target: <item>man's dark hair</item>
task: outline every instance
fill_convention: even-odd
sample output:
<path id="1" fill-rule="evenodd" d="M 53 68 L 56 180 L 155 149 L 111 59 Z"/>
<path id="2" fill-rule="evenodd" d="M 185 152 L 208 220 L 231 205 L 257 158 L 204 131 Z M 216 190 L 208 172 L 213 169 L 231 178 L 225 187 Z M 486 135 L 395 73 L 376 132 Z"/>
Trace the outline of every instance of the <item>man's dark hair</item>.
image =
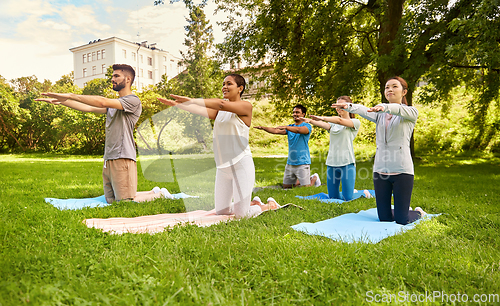
<path id="1" fill-rule="evenodd" d="M 307 110 L 306 107 L 302 106 L 304 105 L 299 104 L 293 107 L 296 108 L 298 108 L 303 112 L 301 113 L 306 114 Z"/>
<path id="2" fill-rule="evenodd" d="M 114 64 L 112 67 L 113 70 L 121 70 L 127 75 L 131 77 L 131 84 L 133 84 L 135 77 L 135 71 L 130 65 L 124 64 Z"/>

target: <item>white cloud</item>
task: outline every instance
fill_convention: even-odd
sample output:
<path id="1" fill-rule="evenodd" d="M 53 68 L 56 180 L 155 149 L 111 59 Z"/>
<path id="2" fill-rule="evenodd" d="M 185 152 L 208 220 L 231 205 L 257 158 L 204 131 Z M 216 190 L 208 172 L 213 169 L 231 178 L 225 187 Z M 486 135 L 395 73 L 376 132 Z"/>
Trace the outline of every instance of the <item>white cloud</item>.
<path id="1" fill-rule="evenodd" d="M 17 22 L 12 29 L 12 35 L 1 34 L 5 37 L 0 37 L 0 45 L 9 47 L 0 49 L 0 75 L 8 79 L 18 78 L 22 76 L 35 75 L 40 79 L 58 80 L 62 75 L 70 73 L 73 69 L 72 55 L 68 48 L 75 47 L 75 41 L 81 41 L 80 37 L 85 34 L 98 35 L 105 33 L 111 29 L 109 25 L 98 22 L 95 11 L 89 6 L 77 7 L 73 5 L 68 5 L 56 8 L 47 1 L 33 0 L 20 0 L 20 4 L 14 5 L 14 1 L 2 2 L 0 9 L 6 9 L 8 13 L 17 18 Z"/>
<path id="2" fill-rule="evenodd" d="M 129 12 L 129 16 L 128 21 L 129 25 L 135 29 L 135 33 L 140 32 L 139 40 L 147 40 L 150 42 L 156 42 L 159 48 L 166 50 L 175 55 L 180 55 L 179 50 L 185 50 L 184 42 L 186 33 L 184 28 L 187 24 L 186 18 L 190 14 L 183 2 L 180 1 L 172 4 L 168 3 L 158 6 L 146 6 L 137 11 Z M 224 35 L 221 28 L 215 23 L 226 18 L 226 14 L 219 12 L 216 16 L 214 13 L 216 6 L 214 2 L 210 2 L 204 9 L 207 16 L 213 29 L 214 39 L 215 44 L 223 41 Z M 131 39 L 138 41 L 137 36 Z"/>
<path id="3" fill-rule="evenodd" d="M 128 23 L 131 29 L 135 29 L 135 32 L 140 34 L 139 38 L 135 37 L 135 40 L 147 40 L 151 43 L 156 42 L 158 47 L 168 51 L 175 55 L 179 55 L 177 51 L 184 49 L 183 43 L 184 39 L 184 27 L 187 23 L 184 17 L 189 13 L 182 2 L 178 2 L 173 4 L 168 4 L 157 6 L 147 6 L 140 9 L 129 13 Z"/>
<path id="4" fill-rule="evenodd" d="M 54 82 L 64 75 L 73 71 L 73 57 L 70 48 L 85 44 L 90 40 L 115 36 L 134 42 L 146 41 L 156 43 L 158 47 L 179 56 L 179 50 L 185 50 L 184 42 L 187 11 L 182 1 L 171 4 L 166 0 L 164 5 L 154 6 L 152 0 L 126 0 L 122 5 L 116 6 L 117 1 L 105 0 L 94 0 L 86 1 L 84 6 L 74 5 L 75 1 L 31 0 L 0 0 L 0 70 L 0 74 L 7 79 L 36 75 L 40 80 L 49 79 Z M 223 16 L 219 14 L 214 16 L 215 4 L 211 0 L 205 10 L 214 30 L 215 42 L 221 42 L 224 35 L 215 22 Z"/>
<path id="5" fill-rule="evenodd" d="M 92 8 L 88 6 L 77 7 L 73 5 L 67 5 L 60 10 L 60 15 L 68 25 L 72 26 L 76 30 L 77 30 L 82 34 L 89 33 L 104 32 L 110 29 L 109 25 L 98 22 L 96 18 L 96 14 Z"/>
<path id="6" fill-rule="evenodd" d="M 42 0 L 2 0 L 0 3 L 0 16 L 3 17 L 7 16 L 12 18 L 30 15 L 40 16 L 45 15 L 52 14 L 56 12 L 55 8 L 49 2 Z"/>
<path id="7" fill-rule="evenodd" d="M 36 43 L 20 42 L 9 39 L 0 39 L 0 45 L 5 46 L 9 46 L 9 48 L 2 48 L 0 55 L 0 75 L 9 80 L 20 77 L 35 75 L 41 81 L 48 79 L 54 82 L 58 80 L 62 75 L 69 74 L 72 70 L 73 55 L 69 52 L 65 52 L 62 55 L 58 53 L 51 54 L 46 51 L 54 48 L 49 42 L 40 42 Z M 42 50 L 42 52 L 34 52 L 34 50 Z"/>

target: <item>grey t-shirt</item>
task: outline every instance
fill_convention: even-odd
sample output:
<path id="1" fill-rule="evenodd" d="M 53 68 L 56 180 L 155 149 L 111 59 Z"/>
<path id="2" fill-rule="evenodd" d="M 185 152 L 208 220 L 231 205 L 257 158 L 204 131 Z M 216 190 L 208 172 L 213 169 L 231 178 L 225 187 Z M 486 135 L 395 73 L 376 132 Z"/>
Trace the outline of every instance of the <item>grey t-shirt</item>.
<path id="1" fill-rule="evenodd" d="M 135 126 L 142 112 L 142 107 L 140 99 L 135 95 L 127 95 L 118 99 L 123 107 L 123 110 L 108 108 L 106 116 L 106 134 L 105 145 L 104 160 L 110 160 L 124 158 L 136 160 L 136 153 L 133 132 Z"/>

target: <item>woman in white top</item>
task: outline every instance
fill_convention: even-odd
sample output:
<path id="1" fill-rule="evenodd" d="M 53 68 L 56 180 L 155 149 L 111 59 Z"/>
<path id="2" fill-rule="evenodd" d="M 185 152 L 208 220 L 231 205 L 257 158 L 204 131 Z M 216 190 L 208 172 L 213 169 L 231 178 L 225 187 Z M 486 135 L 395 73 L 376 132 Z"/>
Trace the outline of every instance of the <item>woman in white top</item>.
<path id="1" fill-rule="evenodd" d="M 380 221 L 395 221 L 399 224 L 408 224 L 418 219 L 426 213 L 420 208 L 416 208 L 414 212 L 410 210 L 410 204 L 414 178 L 414 171 L 412 158 L 410 152 L 410 140 L 418 115 L 417 109 L 407 105 L 406 98 L 408 87 L 406 81 L 399 77 L 393 77 L 386 82 L 385 91 L 385 97 L 389 102 L 369 108 L 362 105 L 349 103 L 341 103 L 333 104 L 332 107 L 343 109 L 351 113 L 355 113 L 371 121 L 376 123 L 376 140 L 377 148 L 373 170 L 374 186 L 376 198 L 378 216 Z M 394 210 L 391 210 L 392 194 L 394 198 Z"/>
<path id="2" fill-rule="evenodd" d="M 355 119 L 355 115 L 339 108 L 337 111 L 339 116 L 335 116 L 331 117 L 310 115 L 312 119 L 302 119 L 306 122 L 325 129 L 329 131 L 330 137 L 329 151 L 326 162 L 327 168 L 327 186 L 329 198 L 334 199 L 339 199 L 347 201 L 352 200 L 354 190 L 356 175 L 355 157 L 353 147 L 353 141 L 359 130 L 361 123 L 358 119 Z M 352 103 L 350 97 L 346 96 L 342 96 L 337 99 L 337 103 Z M 340 185 L 342 182 L 342 193 L 340 193 Z"/>
<path id="3" fill-rule="evenodd" d="M 255 180 L 255 169 L 248 141 L 249 137 L 249 129 L 252 118 L 252 106 L 251 102 L 240 100 L 246 86 L 244 78 L 237 74 L 229 74 L 223 81 L 222 91 L 224 99 L 196 99 L 175 95 L 170 95 L 174 100 L 159 98 L 162 103 L 172 106 L 215 120 L 213 133 L 214 143 L 214 156 L 217 167 L 215 189 L 215 209 L 217 214 L 235 214 L 236 218 L 255 216 L 266 210 L 277 208 L 277 202 L 271 201 L 265 205 L 257 201 L 251 201 L 251 195 Z"/>

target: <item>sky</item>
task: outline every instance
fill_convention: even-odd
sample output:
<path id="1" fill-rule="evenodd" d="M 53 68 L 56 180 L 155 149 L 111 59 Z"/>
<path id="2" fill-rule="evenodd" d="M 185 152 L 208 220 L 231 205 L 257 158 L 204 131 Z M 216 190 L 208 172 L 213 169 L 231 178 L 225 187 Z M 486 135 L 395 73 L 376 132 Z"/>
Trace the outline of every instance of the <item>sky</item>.
<path id="1" fill-rule="evenodd" d="M 92 40 L 109 38 L 114 36 L 133 42 L 157 43 L 157 47 L 170 52 L 174 55 L 180 56 L 179 50 L 185 50 L 184 43 L 186 19 L 188 11 L 182 1 L 171 4 L 169 0 L 165 0 L 165 4 L 154 7 L 154 0 L 0 0 L 0 75 L 8 80 L 20 77 L 35 75 L 40 82 L 46 79 L 54 82 L 73 70 L 73 57 L 70 48 L 87 44 Z M 214 0 L 210 0 L 205 12 L 214 30 L 215 43 L 223 42 L 224 34 L 215 22 L 224 19 L 222 12 L 214 15 L 215 7 Z"/>

